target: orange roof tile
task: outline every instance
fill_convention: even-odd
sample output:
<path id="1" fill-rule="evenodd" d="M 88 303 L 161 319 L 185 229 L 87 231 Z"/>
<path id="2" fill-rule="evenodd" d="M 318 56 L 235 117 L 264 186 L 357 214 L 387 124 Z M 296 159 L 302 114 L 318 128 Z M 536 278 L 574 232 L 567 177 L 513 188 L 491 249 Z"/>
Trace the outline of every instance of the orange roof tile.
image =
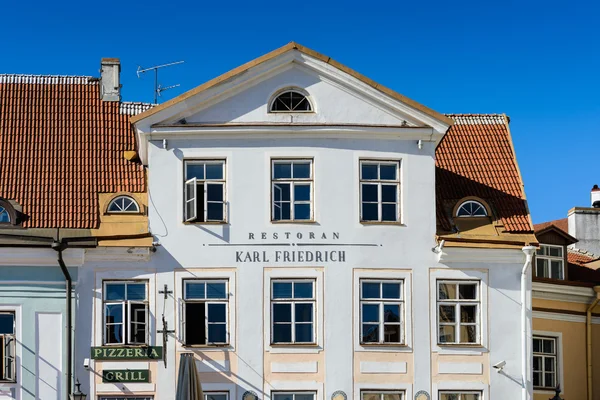
<path id="1" fill-rule="evenodd" d="M 566 218 L 562 218 L 564 219 L 561 219 L 535 224 L 534 227 L 535 232 L 539 232 L 547 228 L 552 225 L 559 229 L 568 234 L 568 219 Z"/>
<path id="2" fill-rule="evenodd" d="M 567 254 L 567 258 L 569 263 L 574 264 L 581 266 L 585 266 L 585 264 L 599 259 L 600 258 L 592 253 L 586 252 L 580 249 L 568 248 Z"/>
<path id="3" fill-rule="evenodd" d="M 452 211 L 457 202 L 465 197 L 474 196 L 486 201 L 492 209 L 494 218 L 500 221 L 507 232 L 532 232 L 533 228 L 530 219 L 522 182 L 508 126 L 509 120 L 505 115 L 489 114 L 466 114 L 462 115 L 446 115 L 455 121 L 436 149 L 436 189 L 438 226 L 447 233 L 453 230 Z"/>
<path id="4" fill-rule="evenodd" d="M 135 137 L 129 121 L 130 115 L 148 109 L 148 105 L 100 101 L 99 79 L 87 77 L 0 75 L 0 172 L 0 197 L 18 202 L 23 207 L 22 212 L 30 218 L 22 226 L 40 228 L 74 228 L 89 229 L 99 227 L 99 214 L 98 193 L 123 191 L 142 192 L 146 190 L 143 166 L 127 161 L 123 156 L 123 151 L 136 150 Z"/>

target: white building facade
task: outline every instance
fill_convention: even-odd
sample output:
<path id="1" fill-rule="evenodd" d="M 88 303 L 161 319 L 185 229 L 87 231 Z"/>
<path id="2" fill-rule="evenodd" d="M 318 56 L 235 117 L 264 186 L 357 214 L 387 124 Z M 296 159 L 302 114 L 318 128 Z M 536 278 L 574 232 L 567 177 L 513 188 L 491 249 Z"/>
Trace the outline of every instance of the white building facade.
<path id="1" fill-rule="evenodd" d="M 436 233 L 435 149 L 453 121 L 375 83 L 311 50 L 291 44 L 132 119 L 138 136 L 139 154 L 148 171 L 150 227 L 156 241 L 156 252 L 148 257 L 83 268 L 78 278 L 94 295 L 89 307 L 94 319 L 91 330 L 90 395 L 102 398 L 126 395 L 138 398 L 174 399 L 180 353 L 194 353 L 204 394 L 214 400 L 297 400 L 516 399 L 522 395 L 521 369 L 520 278 L 525 258 L 520 248 L 452 247 L 439 244 Z M 122 374 L 119 384 L 100 380 L 104 370 L 140 371 L 139 380 Z M 83 338 L 78 345 L 83 352 L 88 345 Z M 502 365 L 499 374 L 493 365 Z"/>

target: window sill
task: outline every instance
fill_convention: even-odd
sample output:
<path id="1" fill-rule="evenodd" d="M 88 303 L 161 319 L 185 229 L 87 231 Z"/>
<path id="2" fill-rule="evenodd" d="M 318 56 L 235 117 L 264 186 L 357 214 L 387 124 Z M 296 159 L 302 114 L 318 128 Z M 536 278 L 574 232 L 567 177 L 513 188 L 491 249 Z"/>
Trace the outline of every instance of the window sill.
<path id="1" fill-rule="evenodd" d="M 469 349 L 476 348 L 482 348 L 484 347 L 480 344 L 474 343 L 438 343 L 437 346 L 441 348 L 471 348 Z"/>
<path id="2" fill-rule="evenodd" d="M 183 224 L 186 225 L 226 225 L 229 223 L 226 221 L 217 221 L 197 222 L 193 221 L 187 222 L 188 221 L 183 221 Z"/>
<path id="3" fill-rule="evenodd" d="M 142 348 L 155 347 L 148 344 L 127 344 L 115 343 L 112 343 L 108 344 L 103 344 L 99 347 L 113 347 L 132 348 Z"/>
<path id="4" fill-rule="evenodd" d="M 363 225 L 383 225 L 398 226 L 405 227 L 407 226 L 403 223 L 401 222 L 381 221 L 383 222 L 375 221 L 358 221 Z"/>
<path id="5" fill-rule="evenodd" d="M 271 220 L 271 223 L 274 224 L 316 224 L 318 223 L 314 220 Z"/>
<path id="6" fill-rule="evenodd" d="M 181 346 L 186 349 L 212 349 L 219 348 L 219 349 L 231 347 L 230 344 L 224 344 L 204 345 L 185 345 L 185 344 Z"/>
<path id="7" fill-rule="evenodd" d="M 312 347 L 318 347 L 317 343 L 271 343 L 270 346 L 274 348 L 295 347 L 303 348 Z"/>
<path id="8" fill-rule="evenodd" d="M 371 348 L 382 347 L 401 347 L 403 348 L 408 346 L 404 343 L 360 343 L 360 346 L 365 347 Z"/>

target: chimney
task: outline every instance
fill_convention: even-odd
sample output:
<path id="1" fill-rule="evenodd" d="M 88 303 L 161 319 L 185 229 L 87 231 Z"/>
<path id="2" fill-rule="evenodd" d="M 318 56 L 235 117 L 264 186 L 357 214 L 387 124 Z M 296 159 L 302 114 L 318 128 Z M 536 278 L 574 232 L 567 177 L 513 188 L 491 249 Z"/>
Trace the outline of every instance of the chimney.
<path id="1" fill-rule="evenodd" d="M 100 71 L 101 75 L 100 82 L 100 96 L 102 101 L 120 101 L 120 60 L 117 58 L 101 58 L 101 67 Z"/>
<path id="2" fill-rule="evenodd" d="M 600 189 L 598 185 L 596 183 L 591 190 L 591 203 L 592 207 L 596 208 L 600 208 Z"/>

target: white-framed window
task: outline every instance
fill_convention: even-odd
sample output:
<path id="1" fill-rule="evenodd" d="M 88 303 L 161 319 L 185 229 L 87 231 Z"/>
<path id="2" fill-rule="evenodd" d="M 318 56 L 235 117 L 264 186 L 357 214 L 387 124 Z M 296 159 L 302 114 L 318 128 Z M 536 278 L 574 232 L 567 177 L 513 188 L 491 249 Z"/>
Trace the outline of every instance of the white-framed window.
<path id="1" fill-rule="evenodd" d="M 440 391 L 439 394 L 439 400 L 482 400 L 482 393 L 479 391 Z"/>
<path id="2" fill-rule="evenodd" d="M 205 392 L 203 393 L 204 397 L 204 400 L 229 400 L 229 392 L 224 391 L 222 392 Z"/>
<path id="3" fill-rule="evenodd" d="M 360 307 L 361 329 L 361 344 L 401 344 L 404 340 L 403 328 L 404 320 L 403 281 L 399 280 L 382 280 L 360 279 Z"/>
<path id="4" fill-rule="evenodd" d="M 181 314 L 182 337 L 184 345 L 188 346 L 199 345 L 226 345 L 229 341 L 229 331 L 228 327 L 229 313 L 229 297 L 228 280 L 220 279 L 209 280 L 191 279 L 184 279 L 183 284 L 183 298 Z"/>
<path id="5" fill-rule="evenodd" d="M 271 400 L 315 400 L 316 392 L 308 391 L 301 391 L 291 392 L 285 391 L 287 392 L 272 392 Z"/>
<path id="6" fill-rule="evenodd" d="M 360 160 L 360 200 L 361 204 L 360 215 L 361 222 L 400 222 L 400 161 Z"/>
<path id="7" fill-rule="evenodd" d="M 118 344 L 125 345 L 131 345 L 148 344 L 148 332 L 149 312 L 148 291 L 147 282 L 143 281 L 111 281 L 105 280 L 103 283 L 103 344 L 108 345 Z"/>
<path id="8" fill-rule="evenodd" d="M 481 344 L 480 334 L 481 330 L 480 325 L 480 281 L 437 280 L 437 308 L 438 330 L 438 345 L 457 344 Z"/>
<path id="9" fill-rule="evenodd" d="M 100 395 L 99 400 L 152 400 L 155 398 L 152 396 L 105 396 L 101 396 Z"/>
<path id="10" fill-rule="evenodd" d="M 536 250 L 536 277 L 558 279 L 564 279 L 564 247 L 555 245 L 540 245 L 540 248 Z"/>
<path id="11" fill-rule="evenodd" d="M 184 221 L 189 222 L 226 222 L 226 181 L 225 160 L 184 160 L 185 175 L 184 196 L 185 203 L 184 206 Z"/>
<path id="12" fill-rule="evenodd" d="M 118 196 L 112 200 L 109 204 L 107 208 L 107 213 L 139 213 L 140 209 L 138 204 L 131 196 L 124 195 Z"/>
<path id="13" fill-rule="evenodd" d="M 398 391 L 388 390 L 384 391 L 378 390 L 365 390 L 361 392 L 361 400 L 405 400 L 405 391 Z"/>
<path id="14" fill-rule="evenodd" d="M 486 217 L 488 216 L 486 207 L 481 203 L 477 201 L 473 200 L 469 200 L 462 203 L 457 209 L 456 216 L 459 217 Z"/>
<path id="15" fill-rule="evenodd" d="M 309 221 L 313 219 L 313 159 L 273 159 L 271 167 L 272 196 L 271 207 L 272 221 Z"/>
<path id="16" fill-rule="evenodd" d="M 274 113 L 288 113 L 292 112 L 296 113 L 301 112 L 312 112 L 313 108 L 311 103 L 307 96 L 299 90 L 292 89 L 288 89 L 276 95 L 271 102 L 269 109 L 269 112 Z"/>
<path id="17" fill-rule="evenodd" d="M 0 360 L 1 364 L 0 375 L 0 382 L 16 382 L 16 321 L 14 312 L 0 311 Z"/>
<path id="18" fill-rule="evenodd" d="M 538 336 L 533 335 L 533 386 L 537 389 L 550 389 L 552 390 L 558 386 L 558 341 L 556 337 Z"/>
<path id="19" fill-rule="evenodd" d="M 316 306 L 315 285 L 315 279 L 273 279 L 271 282 L 271 344 L 281 344 L 316 343 L 315 336 L 315 310 Z"/>

